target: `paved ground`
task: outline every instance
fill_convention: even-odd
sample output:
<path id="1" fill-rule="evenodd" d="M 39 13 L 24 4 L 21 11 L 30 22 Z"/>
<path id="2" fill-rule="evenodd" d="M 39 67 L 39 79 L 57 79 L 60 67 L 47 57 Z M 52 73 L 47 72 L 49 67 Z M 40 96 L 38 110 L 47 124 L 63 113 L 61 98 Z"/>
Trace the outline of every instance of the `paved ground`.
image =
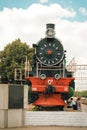
<path id="1" fill-rule="evenodd" d="M 82 111 L 87 112 L 87 105 L 83 104 L 81 105 L 82 107 Z"/>
<path id="2" fill-rule="evenodd" d="M 12 128 L 0 129 L 1 130 L 87 130 L 87 127 L 69 127 L 55 126 L 41 126 L 43 127 L 39 126 L 28 126 L 30 127 L 20 128 Z"/>

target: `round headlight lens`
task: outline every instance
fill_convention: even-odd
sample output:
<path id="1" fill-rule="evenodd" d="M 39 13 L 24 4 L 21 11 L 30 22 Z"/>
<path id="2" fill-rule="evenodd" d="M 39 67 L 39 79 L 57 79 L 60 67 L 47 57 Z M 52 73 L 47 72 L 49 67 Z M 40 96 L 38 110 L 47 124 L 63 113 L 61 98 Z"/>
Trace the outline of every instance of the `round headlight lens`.
<path id="1" fill-rule="evenodd" d="M 41 74 L 40 77 L 43 81 L 46 77 L 46 75 L 45 74 Z"/>
<path id="2" fill-rule="evenodd" d="M 50 28 L 48 30 L 47 28 L 46 35 L 48 38 L 54 38 L 55 34 L 55 33 L 54 29 Z"/>
<path id="3" fill-rule="evenodd" d="M 55 74 L 54 78 L 55 76 L 55 80 L 56 78 L 57 80 L 61 78 L 60 74 Z"/>

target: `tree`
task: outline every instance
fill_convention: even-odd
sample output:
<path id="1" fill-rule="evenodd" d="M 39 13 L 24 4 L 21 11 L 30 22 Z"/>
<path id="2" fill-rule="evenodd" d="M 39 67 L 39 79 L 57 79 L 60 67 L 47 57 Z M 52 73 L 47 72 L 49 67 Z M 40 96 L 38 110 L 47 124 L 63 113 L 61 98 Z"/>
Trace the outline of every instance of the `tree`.
<path id="1" fill-rule="evenodd" d="M 13 42 L 8 44 L 4 49 L 4 50 L 0 52 L 0 60 L 1 58 L 0 67 L 0 74 L 3 82 L 4 81 L 8 81 L 9 79 L 13 80 L 14 78 L 14 72 L 15 68 L 22 67 L 24 67 L 24 63 L 26 59 L 26 55 L 31 63 L 31 59 L 34 52 L 34 49 L 29 47 L 26 43 L 22 43 L 20 39 L 18 39 L 14 41 Z"/>
<path id="2" fill-rule="evenodd" d="M 87 97 L 87 90 L 82 90 L 84 91 L 76 91 L 74 95 L 74 96 Z"/>

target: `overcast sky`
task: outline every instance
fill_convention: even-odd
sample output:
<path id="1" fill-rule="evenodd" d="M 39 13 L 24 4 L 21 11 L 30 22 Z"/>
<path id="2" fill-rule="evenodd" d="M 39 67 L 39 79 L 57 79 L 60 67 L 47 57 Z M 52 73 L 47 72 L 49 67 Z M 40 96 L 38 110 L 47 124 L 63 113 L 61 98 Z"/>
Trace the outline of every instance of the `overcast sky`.
<path id="1" fill-rule="evenodd" d="M 16 39 L 20 38 L 22 42 L 26 42 L 28 45 L 32 46 L 33 43 L 37 43 L 40 39 L 45 37 L 46 24 L 49 23 L 53 23 L 55 24 L 56 38 L 57 38 L 61 40 L 65 50 L 67 50 L 66 56 L 67 58 L 67 62 L 69 62 L 74 57 L 75 57 L 77 64 L 87 64 L 87 0 L 0 0 L 0 51 L 3 50 L 6 45 Z"/>

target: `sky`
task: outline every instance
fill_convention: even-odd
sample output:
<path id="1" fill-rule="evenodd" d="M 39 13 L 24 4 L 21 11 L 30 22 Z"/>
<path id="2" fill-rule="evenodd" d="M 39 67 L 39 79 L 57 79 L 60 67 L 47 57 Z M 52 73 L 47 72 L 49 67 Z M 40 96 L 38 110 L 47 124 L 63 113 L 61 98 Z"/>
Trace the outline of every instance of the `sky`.
<path id="1" fill-rule="evenodd" d="M 20 38 L 22 42 L 26 42 L 31 48 L 33 43 L 37 43 L 40 39 L 45 37 L 46 25 L 48 23 L 53 23 L 55 24 L 56 38 L 60 40 L 61 41 L 63 45 L 65 50 L 67 50 L 66 57 L 67 63 L 71 61 L 73 57 L 75 57 L 76 63 L 79 64 L 87 64 L 87 0 L 0 0 L 0 51 L 2 51 L 6 45 L 19 38 Z"/>

